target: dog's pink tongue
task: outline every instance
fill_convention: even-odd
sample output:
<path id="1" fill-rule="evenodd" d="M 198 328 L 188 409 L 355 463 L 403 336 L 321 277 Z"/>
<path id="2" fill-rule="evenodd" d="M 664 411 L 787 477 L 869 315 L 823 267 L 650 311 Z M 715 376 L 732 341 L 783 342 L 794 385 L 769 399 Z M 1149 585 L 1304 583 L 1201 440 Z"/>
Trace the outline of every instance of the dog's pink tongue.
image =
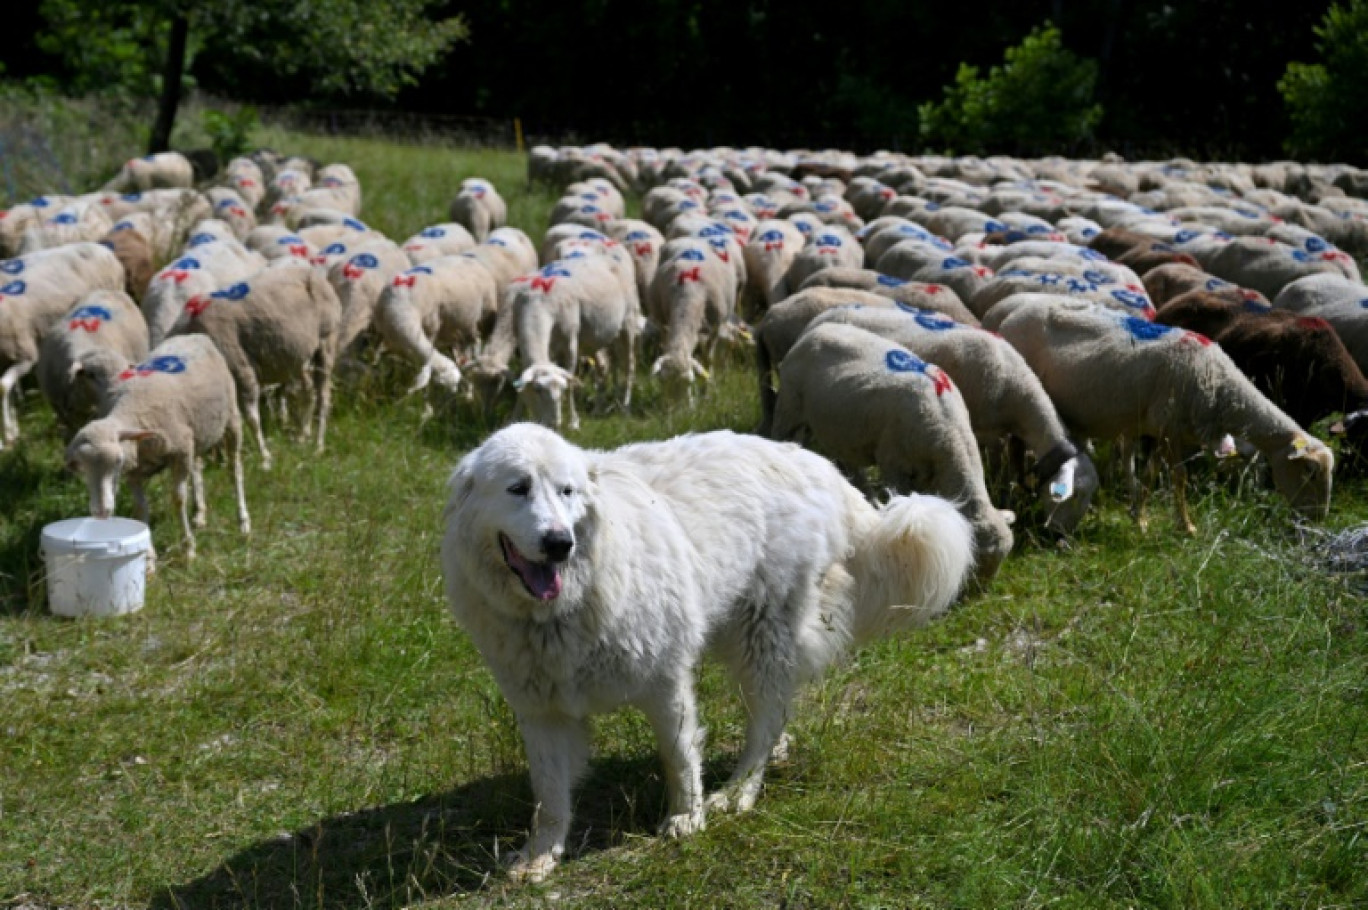
<path id="1" fill-rule="evenodd" d="M 555 599 L 561 592 L 562 582 L 557 565 L 550 563 L 537 563 L 527 559 L 511 542 L 505 539 L 506 552 L 510 563 L 531 593 L 540 600 L 547 601 Z"/>
<path id="2" fill-rule="evenodd" d="M 541 600 L 546 601 L 553 600 L 561 593 L 562 581 L 557 566 L 550 563 L 539 563 L 525 562 L 520 568 L 520 574 L 530 591 Z"/>

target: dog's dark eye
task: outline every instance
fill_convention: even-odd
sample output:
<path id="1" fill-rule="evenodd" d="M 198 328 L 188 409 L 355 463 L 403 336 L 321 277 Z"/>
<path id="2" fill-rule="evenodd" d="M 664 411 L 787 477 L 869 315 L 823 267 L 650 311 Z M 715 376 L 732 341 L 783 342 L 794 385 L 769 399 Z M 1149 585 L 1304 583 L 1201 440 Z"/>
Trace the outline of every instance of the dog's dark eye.
<path id="1" fill-rule="evenodd" d="M 518 482 L 507 488 L 507 492 L 512 495 L 520 497 L 524 497 L 528 495 L 530 491 L 530 483 L 524 480 Z"/>

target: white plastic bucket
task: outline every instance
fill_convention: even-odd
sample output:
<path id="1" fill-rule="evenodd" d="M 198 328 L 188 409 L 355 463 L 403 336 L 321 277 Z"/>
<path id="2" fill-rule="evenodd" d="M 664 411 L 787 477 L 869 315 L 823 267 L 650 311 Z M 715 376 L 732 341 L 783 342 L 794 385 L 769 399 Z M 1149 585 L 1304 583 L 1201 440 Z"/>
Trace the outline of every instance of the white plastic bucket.
<path id="1" fill-rule="evenodd" d="M 41 533 L 41 551 L 46 565 L 48 602 L 52 612 L 60 616 L 119 615 L 136 611 L 144 605 L 147 555 L 151 545 L 150 531 L 144 523 L 126 518 L 76 518 L 48 524 Z"/>

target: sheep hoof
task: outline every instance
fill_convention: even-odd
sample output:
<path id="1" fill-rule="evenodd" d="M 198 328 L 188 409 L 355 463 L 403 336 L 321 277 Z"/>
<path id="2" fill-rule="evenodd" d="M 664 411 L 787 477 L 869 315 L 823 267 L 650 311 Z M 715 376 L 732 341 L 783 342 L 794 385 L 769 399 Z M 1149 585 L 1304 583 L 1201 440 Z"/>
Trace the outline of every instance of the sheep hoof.
<path id="1" fill-rule="evenodd" d="M 207 518 L 203 515 L 196 515 L 192 521 L 193 527 L 200 529 L 207 527 Z"/>

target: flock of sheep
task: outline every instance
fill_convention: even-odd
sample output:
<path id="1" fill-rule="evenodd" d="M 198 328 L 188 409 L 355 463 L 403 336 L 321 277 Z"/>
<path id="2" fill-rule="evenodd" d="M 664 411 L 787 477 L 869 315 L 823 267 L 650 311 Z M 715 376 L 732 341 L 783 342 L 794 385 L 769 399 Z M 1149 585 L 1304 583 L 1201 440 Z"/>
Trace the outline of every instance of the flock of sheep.
<path id="1" fill-rule="evenodd" d="M 99 193 L 41 197 L 0 214 L 0 445 L 18 438 L 17 385 L 33 369 L 68 438 L 67 466 L 87 480 L 92 515 L 112 515 L 119 478 L 128 480 L 141 519 L 147 520 L 146 478 L 168 466 L 189 556 L 195 552 L 187 499 L 203 525 L 202 455 L 223 445 L 233 470 L 241 530 L 250 529 L 241 463 L 244 416 L 267 468 L 272 461 L 260 419 L 263 390 L 274 387 L 302 434 L 324 447 L 335 366 L 377 342 L 416 368 L 415 390 L 431 384 L 479 400 L 490 413 L 507 397 L 518 414 L 555 428 L 578 428 L 577 400 L 589 386 L 598 406 L 630 408 L 639 357 L 669 403 L 685 405 L 707 385 L 720 345 L 754 349 L 761 404 L 759 433 L 814 447 L 868 488 L 864 469 L 877 467 L 881 485 L 954 499 L 975 529 L 981 581 L 990 579 L 1013 546 L 1013 513 L 991 502 L 983 458 L 1002 458 L 1043 507 L 1048 526 L 1069 533 L 1080 523 L 1099 485 L 1091 443 L 1117 439 L 1140 521 L 1146 486 L 1134 468 L 1134 443 L 1150 438 L 1173 469 L 1179 521 L 1191 531 L 1182 485 L 1188 458 L 1204 447 L 1220 457 L 1261 454 L 1276 488 L 1301 515 L 1323 517 L 1329 508 L 1334 455 L 1304 428 L 1328 416 L 1352 453 L 1368 440 L 1368 295 L 1354 258 L 1368 253 L 1368 173 L 1347 167 L 921 157 L 723 149 L 692 151 L 594 147 L 531 150 L 528 176 L 563 191 L 539 246 L 506 222 L 506 204 L 489 180 L 465 179 L 444 222 L 397 243 L 360 221 L 361 187 L 350 167 L 261 153 L 231 161 L 211 187 L 195 189 L 189 163 L 175 152 L 133 160 Z M 625 193 L 641 193 L 641 219 L 626 218 Z"/>

